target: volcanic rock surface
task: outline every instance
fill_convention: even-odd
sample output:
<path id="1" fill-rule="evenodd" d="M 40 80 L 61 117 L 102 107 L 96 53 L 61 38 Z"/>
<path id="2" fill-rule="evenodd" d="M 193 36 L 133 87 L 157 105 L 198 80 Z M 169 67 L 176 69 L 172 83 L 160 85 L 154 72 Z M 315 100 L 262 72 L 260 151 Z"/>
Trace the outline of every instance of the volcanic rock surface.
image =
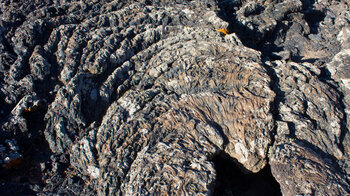
<path id="1" fill-rule="evenodd" d="M 350 195 L 350 10 L 348 1 L 268 0 L 207 0 L 201 1 L 133 0 L 60 0 L 23 1 L 0 0 L 0 164 L 0 190 L 3 194 L 76 195 L 295 195 Z"/>

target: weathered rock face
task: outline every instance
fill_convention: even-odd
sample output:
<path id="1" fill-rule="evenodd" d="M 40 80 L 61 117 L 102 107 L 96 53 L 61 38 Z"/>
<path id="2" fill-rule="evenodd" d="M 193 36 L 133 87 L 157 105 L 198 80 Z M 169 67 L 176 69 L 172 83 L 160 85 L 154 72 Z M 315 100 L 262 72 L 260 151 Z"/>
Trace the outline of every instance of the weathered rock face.
<path id="1" fill-rule="evenodd" d="M 298 141 L 290 143 L 286 142 L 276 143 L 273 155 L 271 157 L 271 165 L 273 174 L 281 186 L 281 190 L 284 195 L 312 194 L 319 195 L 347 195 L 349 192 L 349 186 L 345 175 L 334 168 L 333 163 L 319 155 L 314 151 L 308 147 L 306 143 Z"/>
<path id="2" fill-rule="evenodd" d="M 279 113 L 280 119 L 276 121 L 277 131 L 276 139 L 269 155 L 272 173 L 280 184 L 282 192 L 286 195 L 306 194 L 329 195 L 327 194 L 343 195 L 348 193 L 349 189 L 347 176 L 339 166 L 349 159 L 349 154 L 344 150 L 342 134 L 346 134 L 343 126 L 344 120 L 344 116 L 341 105 L 341 98 L 339 92 L 335 90 L 333 86 L 326 82 L 319 80 L 318 76 L 321 72 L 318 68 L 309 63 L 304 63 L 298 64 L 293 62 L 275 61 L 272 66 L 278 78 L 279 84 L 275 86 L 280 90 L 277 96 L 280 96 L 279 107 Z"/>
<path id="3" fill-rule="evenodd" d="M 350 53 L 350 41 L 349 32 L 350 30 L 349 19 L 347 16 L 348 12 L 336 13 L 340 15 L 335 22 L 335 24 L 340 30 L 334 32 L 336 39 L 340 44 L 340 48 L 329 63 L 325 64 L 331 76 L 338 84 L 342 93 L 343 99 L 342 106 L 344 110 L 344 131 L 341 136 L 342 146 L 346 155 L 350 155 L 350 135 L 349 131 L 350 121 L 350 110 L 349 77 Z M 348 158 L 344 160 L 347 174 L 350 175 L 350 162 Z M 349 8 L 348 4 L 341 3 L 336 7 L 338 8 L 340 7 Z"/>
<path id="4" fill-rule="evenodd" d="M 15 2 L 1 1 L 0 66 L 1 81 L 0 86 L 1 122 L 0 151 L 2 164 L 1 173 L 5 174 L 0 189 L 15 186 L 22 186 L 18 193 L 106 195 L 185 195 L 189 194 L 210 195 L 219 184 L 214 159 L 222 154 L 246 173 L 256 173 L 269 166 L 284 195 L 306 194 L 335 195 L 349 195 L 349 160 L 350 147 L 347 82 L 349 14 L 347 2 L 318 1 L 218 1 L 107 1 L 65 1 Z M 228 194 L 242 193 L 238 187 L 222 191 Z M 16 174 L 31 167 L 32 174 Z M 228 36 L 216 30 L 228 28 Z M 24 176 L 20 181 L 10 176 Z M 326 74 L 328 68 L 331 77 Z"/>

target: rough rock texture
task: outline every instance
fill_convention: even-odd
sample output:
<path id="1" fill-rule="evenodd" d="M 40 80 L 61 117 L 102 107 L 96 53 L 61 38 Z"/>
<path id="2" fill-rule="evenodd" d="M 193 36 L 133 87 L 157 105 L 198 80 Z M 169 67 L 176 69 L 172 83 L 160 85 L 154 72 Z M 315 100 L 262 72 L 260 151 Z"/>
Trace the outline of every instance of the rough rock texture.
<path id="1" fill-rule="evenodd" d="M 16 194 L 123 195 L 227 195 L 275 194 L 344 195 L 350 194 L 350 108 L 348 68 L 350 61 L 350 11 L 347 1 L 267 0 L 241 1 L 230 0 L 182 1 L 121 1 L 117 0 L 87 1 L 13 1 L 1 0 L 0 5 L 1 26 L 0 33 L 0 125 L 1 191 L 5 194 Z M 246 183 L 255 183 L 256 179 L 271 177 L 271 172 L 281 188 L 273 191 L 274 184 L 265 183 L 260 187 L 242 186 L 232 175 L 241 176 Z M 260 177 L 251 173 L 264 173 Z"/>
<path id="2" fill-rule="evenodd" d="M 318 68 L 309 63 L 304 63 L 298 64 L 293 62 L 275 61 L 272 66 L 275 71 L 278 78 L 280 91 L 278 94 L 281 99 L 279 103 L 279 113 L 280 119 L 276 121 L 277 131 L 275 143 L 269 154 L 270 162 L 272 173 L 280 184 L 282 192 L 286 195 L 308 194 L 325 195 L 346 195 L 349 191 L 348 177 L 344 170 L 340 169 L 339 164 L 349 160 L 349 156 L 348 152 L 344 151 L 342 132 L 346 131 L 342 126 L 344 119 L 344 113 L 341 106 L 341 98 L 338 92 L 330 85 L 318 79 L 320 72 Z M 346 164 L 342 168 L 347 169 Z"/>

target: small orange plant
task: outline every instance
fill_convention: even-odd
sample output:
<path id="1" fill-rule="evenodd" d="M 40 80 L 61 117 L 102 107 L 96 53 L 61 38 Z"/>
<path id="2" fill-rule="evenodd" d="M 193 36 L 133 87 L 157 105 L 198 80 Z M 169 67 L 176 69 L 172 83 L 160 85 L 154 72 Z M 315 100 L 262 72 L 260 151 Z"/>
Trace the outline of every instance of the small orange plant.
<path id="1" fill-rule="evenodd" d="M 217 30 L 225 35 L 228 35 L 229 34 L 229 30 L 227 29 L 219 29 Z"/>

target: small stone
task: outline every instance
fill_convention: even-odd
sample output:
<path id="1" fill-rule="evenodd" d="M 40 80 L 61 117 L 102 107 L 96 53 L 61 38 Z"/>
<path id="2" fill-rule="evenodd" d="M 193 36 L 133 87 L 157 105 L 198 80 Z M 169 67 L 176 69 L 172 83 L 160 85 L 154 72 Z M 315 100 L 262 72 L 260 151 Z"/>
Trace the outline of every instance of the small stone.
<path id="1" fill-rule="evenodd" d="M 43 172 L 46 168 L 46 164 L 43 162 L 41 163 L 40 164 L 40 170 Z"/>
<path id="2" fill-rule="evenodd" d="M 98 178 L 100 175 L 100 171 L 97 167 L 93 166 L 88 166 L 87 170 L 91 177 L 94 179 Z"/>
<path id="3" fill-rule="evenodd" d="M 5 140 L 5 144 L 6 142 L 7 144 L 12 151 L 18 151 L 19 149 L 15 141 L 16 140 Z"/>

